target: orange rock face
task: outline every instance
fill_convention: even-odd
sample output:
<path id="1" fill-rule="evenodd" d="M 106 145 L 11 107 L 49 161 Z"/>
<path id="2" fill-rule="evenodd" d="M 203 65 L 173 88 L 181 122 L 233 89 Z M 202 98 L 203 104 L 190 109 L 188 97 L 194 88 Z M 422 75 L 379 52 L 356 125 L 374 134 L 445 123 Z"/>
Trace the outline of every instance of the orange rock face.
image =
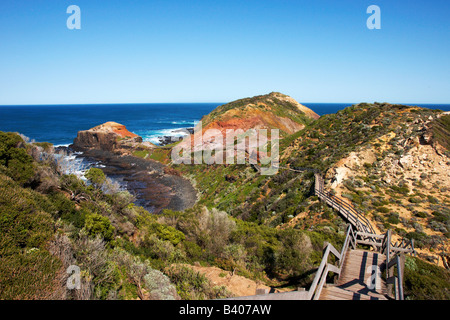
<path id="1" fill-rule="evenodd" d="M 201 133 L 202 141 L 195 141 L 194 136 L 190 136 L 188 141 L 183 141 L 179 147 L 184 147 L 190 144 L 191 147 L 200 145 L 206 149 L 217 144 L 214 131 L 218 130 L 225 140 L 228 130 L 236 131 L 239 130 L 246 132 L 251 129 L 259 130 L 266 129 L 269 136 L 271 129 L 278 129 L 280 138 L 288 136 L 305 128 L 305 124 L 311 121 L 318 119 L 320 116 L 310 109 L 302 105 L 290 97 L 279 93 L 274 92 L 267 95 L 250 98 L 240 99 L 218 107 L 209 114 L 203 117 L 201 122 L 196 127 L 196 132 Z M 200 124 L 202 127 L 200 132 Z"/>
<path id="2" fill-rule="evenodd" d="M 77 136 L 74 140 L 72 147 L 79 150 L 88 149 L 98 149 L 110 151 L 117 149 L 130 144 L 142 142 L 142 138 L 139 136 L 129 131 L 124 125 L 114 122 L 108 122 L 85 131 L 79 131 Z"/>
<path id="3" fill-rule="evenodd" d="M 115 122 L 108 122 L 98 127 L 101 127 L 101 129 L 106 131 L 110 130 L 118 135 L 123 138 L 134 138 L 139 137 L 138 135 L 131 132 L 123 125 Z"/>

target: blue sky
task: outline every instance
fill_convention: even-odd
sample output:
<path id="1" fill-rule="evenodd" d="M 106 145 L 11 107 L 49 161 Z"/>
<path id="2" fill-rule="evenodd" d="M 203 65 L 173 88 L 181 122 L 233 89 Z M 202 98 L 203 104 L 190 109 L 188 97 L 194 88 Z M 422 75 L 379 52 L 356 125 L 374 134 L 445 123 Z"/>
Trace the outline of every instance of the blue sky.
<path id="1" fill-rule="evenodd" d="M 2 0 L 0 4 L 0 104 L 142 103 L 151 102 L 225 102 L 245 97 L 277 91 L 290 95 L 300 102 L 366 102 L 383 101 L 395 103 L 450 103 L 450 25 L 448 21 L 450 1 L 364 0 L 238 0 L 143 0 L 139 1 L 57 0 L 10 1 Z M 73 4 L 81 8 L 81 30 L 70 30 L 66 27 L 67 7 Z M 373 3 L 381 8 L 381 30 L 368 30 L 366 8 Z"/>

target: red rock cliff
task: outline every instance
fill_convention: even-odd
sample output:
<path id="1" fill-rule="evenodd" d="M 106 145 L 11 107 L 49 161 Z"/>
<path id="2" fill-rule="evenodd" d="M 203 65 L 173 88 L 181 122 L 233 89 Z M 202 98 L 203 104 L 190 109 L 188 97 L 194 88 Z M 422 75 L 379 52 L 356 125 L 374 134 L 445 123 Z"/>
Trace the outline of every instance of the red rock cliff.
<path id="1" fill-rule="evenodd" d="M 93 149 L 98 149 L 112 151 L 124 147 L 128 147 L 134 144 L 142 142 L 142 138 L 139 136 L 127 130 L 127 129 L 124 125 L 114 122 L 106 122 L 106 123 L 84 131 L 79 131 L 77 136 L 74 140 L 72 147 L 76 150 Z"/>

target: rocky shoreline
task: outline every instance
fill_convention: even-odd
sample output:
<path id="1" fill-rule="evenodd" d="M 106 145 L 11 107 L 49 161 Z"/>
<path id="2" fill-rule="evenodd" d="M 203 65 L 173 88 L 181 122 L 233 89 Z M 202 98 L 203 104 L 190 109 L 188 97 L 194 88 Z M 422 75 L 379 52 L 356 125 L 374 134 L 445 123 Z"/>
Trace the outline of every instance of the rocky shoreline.
<path id="1" fill-rule="evenodd" d="M 166 166 L 156 161 L 149 159 L 143 159 L 129 155 L 122 155 L 108 151 L 94 149 L 85 151 L 78 157 L 84 157 L 99 161 L 103 165 L 102 169 L 107 176 L 123 181 L 126 185 L 127 190 L 136 197 L 136 204 L 142 206 L 149 211 L 153 213 L 159 213 L 164 209 L 179 211 L 187 209 L 193 206 L 197 200 L 197 193 L 190 181 L 180 176 L 166 173 Z"/>
<path id="2" fill-rule="evenodd" d="M 193 206 L 197 200 L 197 193 L 190 181 L 175 173 L 162 163 L 149 159 L 140 158 L 132 155 L 132 151 L 142 144 L 140 137 L 131 137 L 125 127 L 120 127 L 122 132 L 127 132 L 121 136 L 121 132 L 112 134 L 106 123 L 90 130 L 80 131 L 69 149 L 81 152 L 76 157 L 82 157 L 102 164 L 102 169 L 108 177 L 124 182 L 128 191 L 136 197 L 136 204 L 142 206 L 147 210 L 153 213 L 159 213 L 164 209 L 182 211 Z M 115 129 L 119 124 L 113 123 Z"/>
<path id="3" fill-rule="evenodd" d="M 183 136 L 165 135 L 158 138 L 160 146 L 165 146 L 172 143 L 177 142 L 183 139 Z M 194 128 L 192 127 L 188 128 L 174 130 L 173 133 L 183 132 L 184 134 L 186 131 L 190 134 L 194 134 Z"/>

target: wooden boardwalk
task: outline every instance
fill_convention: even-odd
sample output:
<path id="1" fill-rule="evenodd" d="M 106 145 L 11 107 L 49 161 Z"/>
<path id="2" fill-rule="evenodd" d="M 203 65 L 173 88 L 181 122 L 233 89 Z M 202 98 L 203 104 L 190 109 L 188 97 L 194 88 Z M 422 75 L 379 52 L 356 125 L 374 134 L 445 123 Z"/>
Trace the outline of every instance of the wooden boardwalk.
<path id="1" fill-rule="evenodd" d="M 285 169 L 297 172 L 312 171 L 315 175 L 315 185 L 314 190 L 319 199 L 334 209 L 349 223 L 345 240 L 340 252 L 331 243 L 325 243 L 322 261 L 317 269 L 315 277 L 308 291 L 304 290 L 293 292 L 266 294 L 233 298 L 235 300 L 292 300 L 384 300 L 393 299 L 400 300 L 404 299 L 403 287 L 405 254 L 415 254 L 414 245 L 414 240 L 403 240 L 399 243 L 391 244 L 391 229 L 383 235 L 377 235 L 370 221 L 364 216 L 364 214 L 343 200 L 324 190 L 323 179 L 317 169 L 303 168 L 292 168 L 276 166 L 277 169 Z M 334 273 L 337 280 L 334 284 L 326 283 L 330 272 Z M 357 249 L 359 245 L 370 246 L 372 251 Z M 260 173 L 260 166 L 253 165 L 254 169 Z M 332 254 L 336 258 L 330 262 L 329 258 Z"/>
<path id="2" fill-rule="evenodd" d="M 381 278 L 381 273 L 385 266 L 386 256 L 377 252 L 361 250 L 349 250 L 340 275 L 339 279 L 335 285 L 328 285 L 322 289 L 320 300 L 387 300 L 387 287 L 385 281 Z"/>

